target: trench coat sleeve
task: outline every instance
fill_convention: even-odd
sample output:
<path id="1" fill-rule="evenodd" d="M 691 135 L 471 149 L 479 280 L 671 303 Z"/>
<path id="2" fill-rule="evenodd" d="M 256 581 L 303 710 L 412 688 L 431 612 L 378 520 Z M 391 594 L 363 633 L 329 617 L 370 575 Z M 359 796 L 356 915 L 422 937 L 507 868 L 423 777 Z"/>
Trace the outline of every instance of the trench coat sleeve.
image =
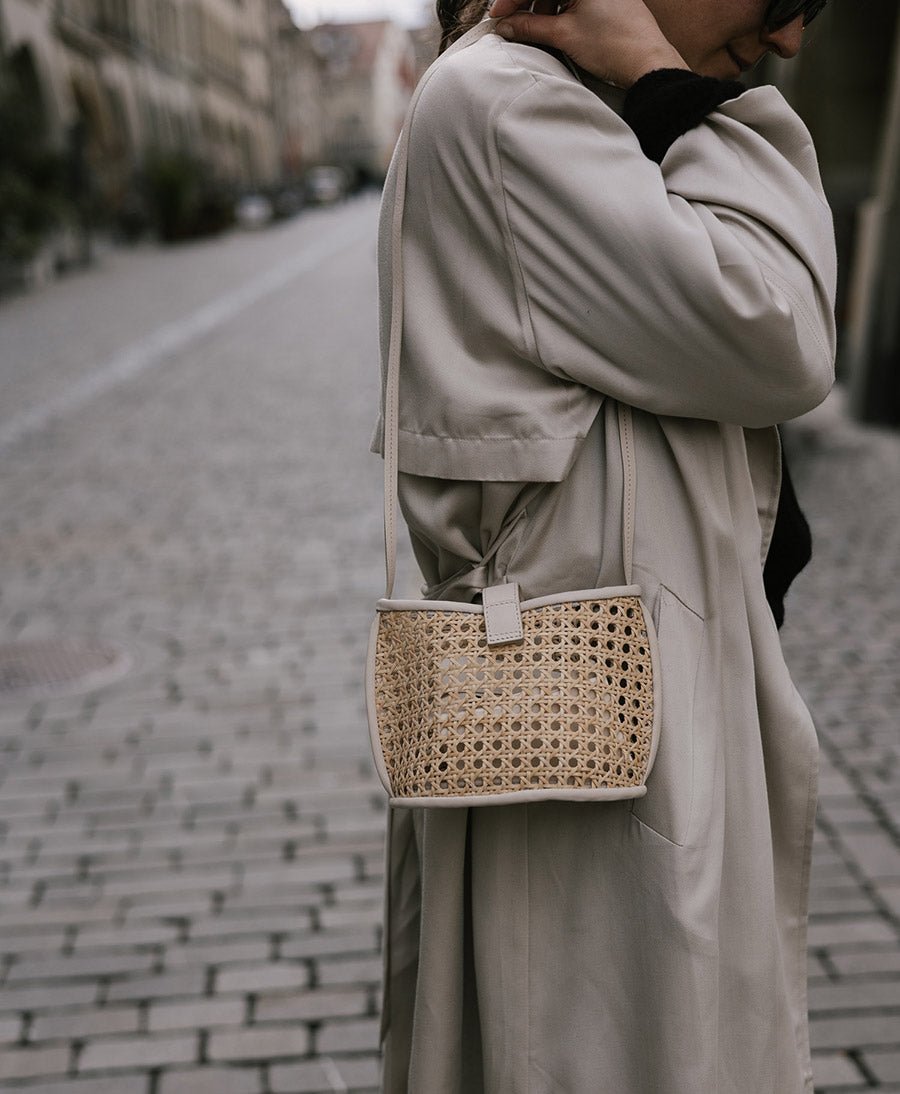
<path id="1" fill-rule="evenodd" d="M 775 88 L 758 88 L 722 105 L 699 126 L 676 140 L 659 166 L 646 158 L 629 127 L 614 112 L 575 83 L 541 74 L 505 108 L 495 127 L 511 269 L 532 328 L 528 333 L 538 363 L 554 373 L 656 414 L 692 417 L 755 427 L 772 425 L 810 410 L 824 399 L 834 380 L 836 263 L 833 226 L 809 133 Z"/>

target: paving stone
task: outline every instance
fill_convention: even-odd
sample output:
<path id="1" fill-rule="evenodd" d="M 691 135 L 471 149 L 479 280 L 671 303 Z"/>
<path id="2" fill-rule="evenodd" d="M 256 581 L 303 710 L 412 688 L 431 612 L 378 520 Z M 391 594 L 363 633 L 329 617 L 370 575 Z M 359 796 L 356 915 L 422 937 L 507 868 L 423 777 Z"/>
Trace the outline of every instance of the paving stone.
<path id="1" fill-rule="evenodd" d="M 10 929 L 4 930 L 0 928 L 2 935 L 0 946 L 2 952 L 19 956 L 33 954 L 51 954 L 60 950 L 67 936 L 65 931 L 55 926 L 43 931 L 17 931 Z"/>
<path id="2" fill-rule="evenodd" d="M 379 1089 L 380 1063 L 376 1057 L 360 1057 L 349 1059 L 337 1059 L 326 1057 L 320 1061 L 273 1066 L 270 1070 L 270 1094 L 331 1094 L 339 1090 L 358 1091 Z"/>
<path id="3" fill-rule="evenodd" d="M 199 919 L 191 924 L 191 941 L 250 936 L 257 936 L 264 931 L 266 935 L 308 931 L 313 925 L 313 914 L 309 905 L 299 903 L 294 896 L 291 901 L 292 908 L 279 911 L 272 911 L 265 908 L 253 908 L 242 914 L 225 913 L 208 919 Z"/>
<path id="4" fill-rule="evenodd" d="M 871 896 L 858 887 L 811 893 L 811 923 L 826 922 L 829 918 L 853 914 L 872 915 L 877 914 L 878 909 Z"/>
<path id="5" fill-rule="evenodd" d="M 70 1053 L 67 1045 L 59 1043 L 40 1047 L 4 1048 L 0 1055 L 0 1080 L 9 1080 L 39 1076 L 52 1076 L 65 1074 L 68 1069 Z"/>
<path id="6" fill-rule="evenodd" d="M 808 931 L 808 944 L 812 947 L 824 947 L 853 942 L 888 942 L 896 940 L 897 936 L 896 930 L 883 917 L 858 915 L 851 917 L 830 917 L 826 919 L 811 919 Z"/>
<path id="7" fill-rule="evenodd" d="M 381 1061 L 376 1055 L 344 1059 L 333 1059 L 333 1063 L 349 1090 L 356 1091 L 366 1089 L 375 1090 L 380 1087 Z"/>
<path id="8" fill-rule="evenodd" d="M 842 976 L 877 975 L 891 976 L 900 974 L 900 950 L 893 946 L 887 948 L 868 949 L 831 947 L 828 951 L 830 961 Z"/>
<path id="9" fill-rule="evenodd" d="M 812 1016 L 810 1022 L 810 1045 L 815 1049 L 836 1048 L 840 1047 L 848 1049 L 870 1046 L 891 1046 L 896 1042 L 898 1023 L 900 1014 L 888 1014 L 876 1012 L 864 1012 L 837 1017 L 824 1017 Z"/>
<path id="10" fill-rule="evenodd" d="M 18 1091 L 22 1094 L 150 1094 L 150 1079 L 148 1075 L 120 1073 L 114 1076 L 106 1077 L 98 1075 L 85 1078 L 72 1078 L 59 1081 L 41 1080 L 38 1086 L 32 1083 L 22 1086 L 9 1087 L 10 1092 Z"/>
<path id="11" fill-rule="evenodd" d="M 826 1052 L 828 1053 L 813 1053 L 812 1058 L 815 1087 L 817 1091 L 835 1087 L 864 1089 L 868 1087 L 867 1079 L 851 1059 L 843 1053 Z"/>
<path id="12" fill-rule="evenodd" d="M 354 984 L 358 983 L 375 984 L 380 983 L 383 970 L 383 963 L 380 955 L 365 959 L 320 959 L 316 962 L 318 982 L 323 985 Z"/>
<path id="13" fill-rule="evenodd" d="M 875 890 L 879 898 L 886 903 L 895 918 L 900 920 L 900 882 L 895 883 L 883 883 L 875 886 Z"/>
<path id="14" fill-rule="evenodd" d="M 97 987 L 94 982 L 85 982 L 41 984 L 37 987 L 33 984 L 21 985 L 5 985 L 0 993 L 0 1013 L 12 1011 L 19 1012 L 52 1005 L 58 1007 L 76 1005 L 92 1005 L 97 999 Z"/>
<path id="15" fill-rule="evenodd" d="M 221 1067 L 207 1066 L 198 1068 L 167 1070 L 161 1075 L 157 1089 L 157 1094 L 260 1094 L 264 1089 L 259 1067 Z"/>
<path id="16" fill-rule="evenodd" d="M 254 965 L 229 965 L 217 971 L 215 983 L 217 993 L 240 992 L 254 992 L 283 987 L 308 987 L 310 982 L 310 971 L 307 965 L 301 963 L 279 962 Z"/>
<path id="17" fill-rule="evenodd" d="M 382 915 L 382 905 L 380 900 L 368 904 L 356 907 L 324 907 L 319 910 L 318 917 L 320 926 L 325 930 L 358 927 L 373 927 L 381 923 Z"/>
<path id="18" fill-rule="evenodd" d="M 818 814 L 827 818 L 830 823 L 845 830 L 848 826 L 857 824 L 870 825 L 873 820 L 873 814 L 871 808 L 854 794 L 843 798 L 820 795 Z"/>
<path id="19" fill-rule="evenodd" d="M 134 951 L 121 953 L 95 953 L 76 956 L 65 956 L 29 957 L 13 964 L 8 975 L 7 982 L 13 984 L 39 980 L 94 979 L 104 976 L 131 973 L 150 972 L 159 960 L 154 951 Z"/>
<path id="20" fill-rule="evenodd" d="M 841 842 L 869 878 L 900 879 L 900 848 L 887 832 L 873 825 L 866 829 L 844 828 L 841 832 Z"/>
<path id="21" fill-rule="evenodd" d="M 157 921 L 164 917 L 185 917 L 209 915 L 215 902 L 214 893 L 206 892 L 184 894 L 173 892 L 133 895 L 123 902 L 125 923 L 131 924 L 149 919 Z"/>
<path id="22" fill-rule="evenodd" d="M 321 989 L 294 993 L 268 993 L 259 995 L 256 1000 L 255 1017 L 257 1022 L 292 1019 L 301 1020 L 312 1020 L 346 1016 L 361 1017 L 367 1012 L 368 992 L 360 989 L 330 990 Z"/>
<path id="23" fill-rule="evenodd" d="M 833 856 L 826 862 L 819 858 L 814 858 L 811 877 L 811 888 L 816 888 L 824 886 L 839 886 L 851 887 L 859 885 L 855 876 L 843 858 L 837 856 Z"/>
<path id="24" fill-rule="evenodd" d="M 39 911 L 30 906 L 8 914 L 0 913 L 0 931 L 4 931 L 9 927 L 17 931 L 30 926 L 36 930 L 51 930 L 61 923 L 66 926 L 90 922 L 108 922 L 114 920 L 120 909 L 119 900 L 107 900 L 100 898 L 76 905 L 72 903 L 56 905 L 42 900 Z"/>
<path id="25" fill-rule="evenodd" d="M 244 1060 L 276 1060 L 280 1058 L 306 1056 L 309 1050 L 309 1032 L 305 1027 L 297 1023 L 279 1026 L 261 1026 L 211 1033 L 208 1041 L 207 1054 L 212 1061 Z"/>
<path id="26" fill-rule="evenodd" d="M 213 940 L 190 941 L 183 945 L 169 946 L 165 948 L 165 964 L 168 969 L 195 967 L 199 965 L 220 967 L 239 962 L 265 961 L 272 953 L 271 935 L 258 935 L 231 941 Z"/>
<path id="27" fill-rule="evenodd" d="M 271 1094 L 333 1094 L 336 1088 L 332 1080 L 333 1072 L 326 1070 L 322 1062 L 315 1060 L 283 1065 L 275 1064 L 269 1069 L 269 1081 Z"/>
<path id="28" fill-rule="evenodd" d="M 345 1053 L 368 1050 L 375 1052 L 378 1047 L 378 1034 L 379 1022 L 377 1018 L 355 1021 L 325 1021 L 316 1032 L 316 1050 L 320 1053 Z"/>
<path id="29" fill-rule="evenodd" d="M 302 863 L 287 863 L 277 860 L 269 864 L 250 864 L 245 867 L 242 874 L 243 886 L 253 892 L 268 887 L 308 887 L 356 877 L 356 869 L 352 857 L 348 855 L 339 857 L 327 857 L 317 860 L 313 858 Z"/>
<path id="30" fill-rule="evenodd" d="M 110 983 L 107 993 L 107 1001 L 142 1000 L 165 997 L 194 996 L 202 994 L 206 983 L 206 974 L 202 968 L 160 973 L 156 976 L 131 978 L 119 980 Z"/>
<path id="31" fill-rule="evenodd" d="M 825 980 L 830 979 L 830 966 L 826 965 L 824 961 L 824 957 L 813 953 L 808 953 L 807 960 L 808 979 L 810 983 L 815 983 L 819 978 Z"/>
<path id="32" fill-rule="evenodd" d="M 375 906 L 383 896 L 383 882 L 370 879 L 364 879 L 357 881 L 335 885 L 332 890 L 335 905 L 357 907 Z"/>
<path id="33" fill-rule="evenodd" d="M 378 948 L 375 930 L 371 926 L 366 929 L 325 930 L 294 935 L 284 941 L 280 949 L 281 958 L 295 958 L 339 956 L 367 954 Z"/>
<path id="34" fill-rule="evenodd" d="M 93 1038 L 85 1043 L 78 1064 L 79 1072 L 117 1068 L 133 1069 L 191 1062 L 197 1058 L 198 1036 L 193 1033 L 189 1035 L 167 1036 L 129 1036 L 101 1038 Z"/>
<path id="35" fill-rule="evenodd" d="M 148 1027 L 150 1032 L 171 1030 L 209 1029 L 214 1027 L 239 1025 L 244 1021 L 246 1010 L 244 998 L 209 998 L 178 1002 L 153 1002 L 149 1008 Z"/>
<path id="36" fill-rule="evenodd" d="M 234 871 L 230 869 L 213 869 L 208 871 L 192 871 L 186 876 L 170 870 L 163 870 L 153 873 L 142 873 L 137 876 L 109 879 L 104 882 L 104 891 L 107 896 L 129 897 L 137 899 L 159 893 L 168 898 L 174 890 L 184 893 L 202 893 L 219 890 L 228 890 L 234 887 L 237 879 Z"/>
<path id="37" fill-rule="evenodd" d="M 75 941 L 75 952 L 96 951 L 106 948 L 117 948 L 170 943 L 178 939 L 180 932 L 177 924 L 155 923 L 140 923 L 110 927 L 81 929 L 77 933 Z"/>
<path id="38" fill-rule="evenodd" d="M 10 1016 L 6 1017 L 0 1017 L 0 1044 L 7 1044 L 18 1040 L 21 1032 L 22 1023 L 18 1016 Z"/>
<path id="39" fill-rule="evenodd" d="M 810 1011 L 818 1012 L 856 1010 L 893 1007 L 900 1010 L 900 978 L 892 979 L 878 979 L 855 977 L 849 980 L 819 983 L 810 985 L 808 994 Z"/>
<path id="40" fill-rule="evenodd" d="M 109 1006 L 89 1009 L 82 1008 L 34 1014 L 29 1031 L 29 1040 L 33 1042 L 65 1038 L 78 1039 L 90 1037 L 100 1034 L 123 1033 L 137 1033 L 140 1025 L 140 1012 L 136 1006 Z"/>
<path id="41" fill-rule="evenodd" d="M 274 914 L 277 909 L 284 911 L 295 910 L 298 917 L 294 922 L 296 926 L 308 908 L 319 905 L 322 898 L 322 884 L 276 885 L 265 887 L 254 885 L 245 888 L 240 892 L 236 891 L 225 895 L 221 920 L 260 914 Z"/>
<path id="42" fill-rule="evenodd" d="M 866 1050 L 862 1055 L 863 1061 L 880 1083 L 900 1083 L 900 1048 L 888 1051 Z"/>

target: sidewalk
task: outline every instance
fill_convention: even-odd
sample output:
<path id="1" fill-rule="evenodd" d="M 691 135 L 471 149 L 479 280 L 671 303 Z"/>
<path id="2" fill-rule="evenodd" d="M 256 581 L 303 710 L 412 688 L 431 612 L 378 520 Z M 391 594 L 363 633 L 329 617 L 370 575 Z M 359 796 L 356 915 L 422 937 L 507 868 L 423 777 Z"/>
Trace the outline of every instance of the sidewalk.
<path id="1" fill-rule="evenodd" d="M 364 199 L 259 232 L 156 253 L 121 254 L 93 270 L 3 307 L 5 426 L 40 419 L 31 432 L 7 428 L 0 480 L 0 644 L 52 635 L 97 636 L 127 649 L 131 670 L 101 690 L 0 701 L 0 1090 L 50 1094 L 292 1094 L 375 1089 L 385 800 L 371 766 L 362 702 L 362 666 L 370 612 L 382 586 L 379 461 L 366 450 L 377 398 L 374 240 L 378 202 Z"/>
<path id="2" fill-rule="evenodd" d="M 798 686 L 815 715 L 821 746 L 820 796 L 814 852 L 809 947 L 809 1005 L 817 1091 L 900 1090 L 900 680 L 900 433 L 850 424 L 843 415 L 839 389 L 822 408 L 788 428 L 787 445 L 799 497 L 808 514 L 814 535 L 814 562 L 798 579 L 788 598 L 783 643 Z"/>

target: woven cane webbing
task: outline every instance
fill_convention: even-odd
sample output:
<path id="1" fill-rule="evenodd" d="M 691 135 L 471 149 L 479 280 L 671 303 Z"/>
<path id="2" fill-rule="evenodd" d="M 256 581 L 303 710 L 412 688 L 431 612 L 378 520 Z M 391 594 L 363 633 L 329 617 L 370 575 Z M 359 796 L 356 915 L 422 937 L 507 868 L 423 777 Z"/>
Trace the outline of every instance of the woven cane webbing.
<path id="1" fill-rule="evenodd" d="M 480 613 L 419 609 L 380 612 L 375 657 L 377 725 L 385 764 L 395 797 L 457 796 L 552 788 L 606 788 L 642 786 L 651 753 L 653 725 L 653 689 L 651 653 L 641 602 L 637 597 L 624 596 L 545 605 L 522 612 L 524 642 L 493 647 L 487 646 L 484 617 Z"/>

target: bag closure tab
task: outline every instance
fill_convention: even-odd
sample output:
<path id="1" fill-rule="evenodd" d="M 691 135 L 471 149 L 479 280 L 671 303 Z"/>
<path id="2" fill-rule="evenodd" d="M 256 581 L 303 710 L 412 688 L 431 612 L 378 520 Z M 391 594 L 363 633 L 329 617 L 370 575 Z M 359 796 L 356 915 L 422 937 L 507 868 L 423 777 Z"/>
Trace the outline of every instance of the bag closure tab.
<path id="1" fill-rule="evenodd" d="M 488 646 L 524 641 L 523 629 L 520 606 L 519 586 L 515 581 L 485 588 L 481 591 Z"/>

